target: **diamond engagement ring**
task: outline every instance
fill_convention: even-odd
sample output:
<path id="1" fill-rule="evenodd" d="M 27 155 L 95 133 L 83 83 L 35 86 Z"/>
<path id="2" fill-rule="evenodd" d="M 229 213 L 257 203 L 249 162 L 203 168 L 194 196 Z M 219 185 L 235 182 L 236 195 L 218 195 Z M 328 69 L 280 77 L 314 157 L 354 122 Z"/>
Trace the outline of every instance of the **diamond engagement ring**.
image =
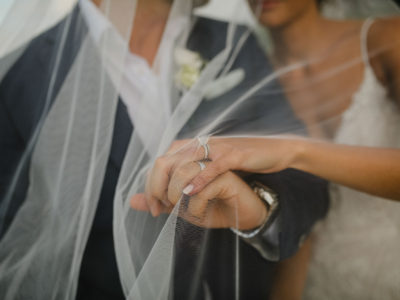
<path id="1" fill-rule="evenodd" d="M 209 160 L 210 148 L 207 142 L 208 142 L 209 137 L 203 136 L 204 137 L 199 137 L 197 138 L 199 143 L 202 148 L 203 146 L 204 152 L 204 158 L 201 160 L 205 161 Z"/>
<path id="2" fill-rule="evenodd" d="M 203 160 L 208 160 L 209 158 L 210 149 L 208 143 L 203 144 L 202 146 L 204 150 L 204 156 Z"/>

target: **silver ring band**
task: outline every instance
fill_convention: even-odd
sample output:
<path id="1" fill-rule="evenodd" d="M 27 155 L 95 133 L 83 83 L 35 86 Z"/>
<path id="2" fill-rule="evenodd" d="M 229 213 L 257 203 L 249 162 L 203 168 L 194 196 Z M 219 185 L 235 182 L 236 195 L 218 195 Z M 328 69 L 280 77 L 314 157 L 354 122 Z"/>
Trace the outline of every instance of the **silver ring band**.
<path id="1" fill-rule="evenodd" d="M 202 146 L 204 150 L 204 156 L 203 160 L 208 160 L 209 158 L 210 149 L 208 143 L 203 144 Z"/>
<path id="2" fill-rule="evenodd" d="M 206 164 L 204 162 L 200 161 L 196 161 L 196 164 L 197 162 L 200 167 L 201 172 L 202 171 L 206 168 Z"/>
<path id="3" fill-rule="evenodd" d="M 203 160 L 205 160 L 205 161 L 209 160 L 210 148 L 208 144 L 209 137 L 207 136 L 202 136 L 197 138 L 198 141 L 200 146 L 203 147 L 204 151 L 204 155 Z"/>

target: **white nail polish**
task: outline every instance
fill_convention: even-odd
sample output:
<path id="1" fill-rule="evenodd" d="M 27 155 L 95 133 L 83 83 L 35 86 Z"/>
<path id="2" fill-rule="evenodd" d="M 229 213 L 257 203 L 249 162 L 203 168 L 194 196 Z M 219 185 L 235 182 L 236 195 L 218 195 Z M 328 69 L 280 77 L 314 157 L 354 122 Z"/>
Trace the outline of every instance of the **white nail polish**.
<path id="1" fill-rule="evenodd" d="M 194 187 L 191 183 L 190 185 L 186 186 L 183 191 L 183 194 L 188 195 L 193 191 Z"/>

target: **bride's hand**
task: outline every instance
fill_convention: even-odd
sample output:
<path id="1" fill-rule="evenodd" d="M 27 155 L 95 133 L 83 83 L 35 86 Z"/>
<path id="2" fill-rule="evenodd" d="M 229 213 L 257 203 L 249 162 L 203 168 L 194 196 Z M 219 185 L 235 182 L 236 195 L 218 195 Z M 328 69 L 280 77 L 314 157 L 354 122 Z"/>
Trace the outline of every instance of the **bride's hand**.
<path id="1" fill-rule="evenodd" d="M 135 209 L 148 211 L 151 208 L 152 215 L 157 215 L 162 212 L 170 212 L 173 206 L 180 202 L 179 215 L 188 221 L 198 226 L 213 228 L 223 228 L 234 227 L 243 230 L 247 230 L 255 228 L 262 225 L 268 214 L 266 206 L 243 180 L 232 172 L 227 172 L 218 176 L 199 193 L 191 197 L 182 193 L 183 188 L 200 172 L 200 165 L 196 162 L 191 161 L 181 164 L 172 171 L 167 186 L 156 177 L 149 177 L 146 188 L 146 194 L 136 194 L 131 200 L 131 206 Z M 168 201 L 173 205 L 170 207 L 164 206 L 160 203 L 164 203 Z M 159 169 L 154 171 L 162 171 Z"/>
<path id="2" fill-rule="evenodd" d="M 230 170 L 234 170 L 255 173 L 268 173 L 277 172 L 287 168 L 295 164 L 295 159 L 301 148 L 302 143 L 300 138 L 276 137 L 234 137 L 230 138 L 216 137 L 208 139 L 208 156 L 209 162 L 206 169 L 193 178 L 185 188 L 187 194 L 192 195 L 197 194 L 208 184 L 218 176 Z M 162 170 L 165 181 L 170 172 L 178 165 L 184 162 L 198 161 L 204 159 L 206 148 L 199 146 L 198 141 L 193 141 L 184 140 L 180 141 L 176 141 L 166 155 L 158 159 L 158 167 Z"/>

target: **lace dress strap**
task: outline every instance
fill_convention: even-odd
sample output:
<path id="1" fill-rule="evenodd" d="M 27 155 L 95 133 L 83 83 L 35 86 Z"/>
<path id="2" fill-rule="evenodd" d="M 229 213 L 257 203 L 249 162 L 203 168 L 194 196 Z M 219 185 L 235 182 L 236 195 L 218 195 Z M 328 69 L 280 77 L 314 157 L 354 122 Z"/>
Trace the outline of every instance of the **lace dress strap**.
<path id="1" fill-rule="evenodd" d="M 375 19 L 369 18 L 365 20 L 362 26 L 360 35 L 361 51 L 362 58 L 364 63 L 366 67 L 371 67 L 369 59 L 368 48 L 367 44 L 368 38 L 368 33 L 371 26 L 375 21 Z"/>

